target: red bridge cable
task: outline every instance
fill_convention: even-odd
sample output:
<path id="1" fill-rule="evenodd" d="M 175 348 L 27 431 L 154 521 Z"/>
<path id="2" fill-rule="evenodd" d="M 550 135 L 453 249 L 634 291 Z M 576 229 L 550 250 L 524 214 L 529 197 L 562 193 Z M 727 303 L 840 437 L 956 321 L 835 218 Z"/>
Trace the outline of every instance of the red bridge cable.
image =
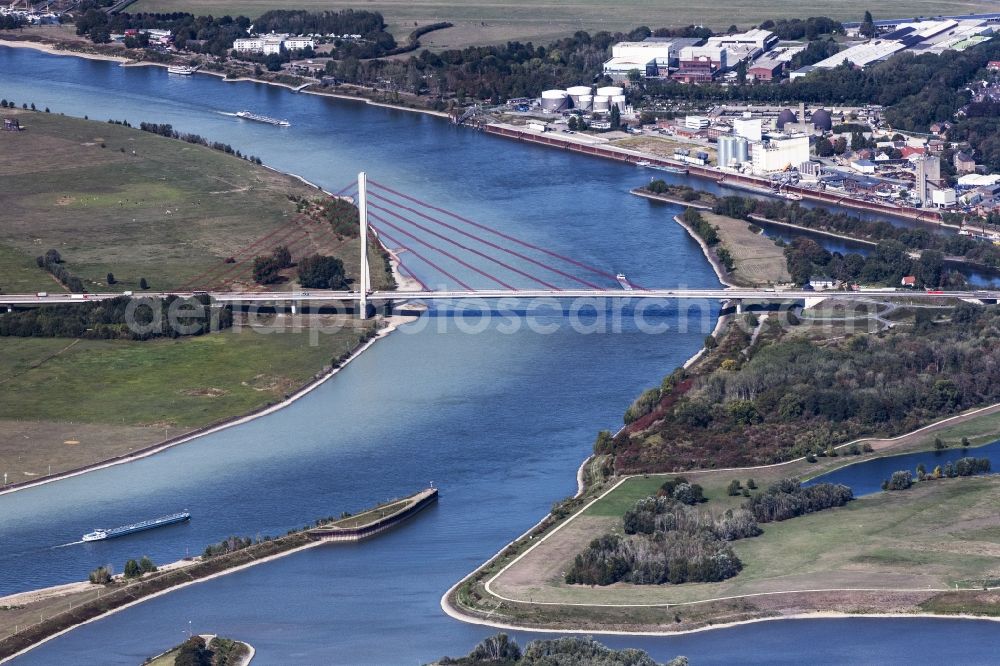
<path id="1" fill-rule="evenodd" d="M 369 202 L 369 207 L 385 212 L 455 246 L 484 258 L 513 272 L 523 276 L 552 290 L 560 290 L 559 288 L 526 272 L 508 264 L 485 253 L 460 243 L 450 238 L 393 211 L 373 203 Z M 372 195 L 389 202 L 393 205 L 398 205 L 375 194 Z M 399 206 L 420 215 L 420 213 L 404 206 Z"/>
<path id="2" fill-rule="evenodd" d="M 463 260 L 459 257 L 420 238 L 403 228 L 375 214 L 369 213 L 369 217 L 373 218 L 406 236 L 410 237 L 418 243 L 446 256 L 472 271 L 498 284 L 507 289 L 514 290 L 513 286 Z"/>
<path id="3" fill-rule="evenodd" d="M 471 287 L 458 278 L 439 266 L 419 252 L 402 244 L 384 231 L 373 226 L 381 236 L 398 247 L 402 247 L 436 271 L 444 275 L 462 287 L 467 290 L 472 291 Z"/>
<path id="4" fill-rule="evenodd" d="M 468 219 L 457 214 L 421 201 L 415 198 L 387 187 L 375 181 L 369 180 L 369 183 L 379 188 L 425 207 L 439 212 L 481 229 L 502 237 L 506 239 L 557 258 L 604 277 L 616 280 L 616 276 L 573 259 L 536 245 L 532 244 Z"/>
<path id="5" fill-rule="evenodd" d="M 399 208 L 406 210 L 479 242 L 517 257 L 528 262 L 594 289 L 599 289 L 599 286 L 541 262 L 528 256 L 472 234 L 456 226 L 425 214 L 383 196 L 371 191 L 371 196 L 379 199 Z M 527 275 L 533 280 L 553 289 L 560 289 L 533 276 Z"/>

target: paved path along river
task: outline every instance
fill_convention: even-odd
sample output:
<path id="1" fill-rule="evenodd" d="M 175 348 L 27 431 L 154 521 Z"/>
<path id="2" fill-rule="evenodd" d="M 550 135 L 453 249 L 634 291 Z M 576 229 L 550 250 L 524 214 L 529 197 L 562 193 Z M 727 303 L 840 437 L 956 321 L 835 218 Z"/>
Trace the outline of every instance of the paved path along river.
<path id="1" fill-rule="evenodd" d="M 467 650 L 491 630 L 452 621 L 437 606 L 442 591 L 541 517 L 553 502 L 575 491 L 575 472 L 599 428 L 616 428 L 629 401 L 691 355 L 714 324 L 714 307 L 661 314 L 669 331 L 655 335 L 640 332 L 627 315 L 619 333 L 596 317 L 587 331 L 574 330 L 560 317 L 538 319 L 555 331 L 505 333 L 494 323 L 473 334 L 475 321 L 439 311 L 381 341 L 333 380 L 286 410 L 141 461 L 0 498 L 0 594 L 78 579 L 96 565 L 145 554 L 166 562 L 232 534 L 279 533 L 313 519 L 416 490 L 432 480 L 442 489 L 441 501 L 403 527 L 368 543 L 322 548 L 179 591 L 78 629 L 20 658 L 18 664 L 78 663 L 131 664 L 178 641 L 188 626 L 251 641 L 261 663 L 416 663 Z M 443 207 L 646 285 L 712 288 L 719 284 L 693 241 L 671 219 L 677 208 L 652 204 L 627 193 L 643 176 L 632 167 L 514 143 L 451 126 L 439 119 L 205 76 L 173 77 L 160 68 L 122 68 L 112 64 L 0 48 L 0 96 L 72 115 L 167 123 L 260 156 L 269 166 L 295 172 L 327 188 L 340 188 L 359 170 Z M 611 645 L 647 647 L 659 658 L 685 653 L 701 665 L 758 657 L 774 663 L 887 661 L 890 656 L 929 660 L 940 644 L 965 663 L 987 662 L 996 625 L 952 621 L 834 620 L 783 622 L 666 639 L 608 638 Z M 97 525 L 111 525 L 181 509 L 193 512 L 191 523 L 110 542 L 57 548 Z M 247 123 L 225 115 L 243 108 L 291 120 L 290 129 Z"/>

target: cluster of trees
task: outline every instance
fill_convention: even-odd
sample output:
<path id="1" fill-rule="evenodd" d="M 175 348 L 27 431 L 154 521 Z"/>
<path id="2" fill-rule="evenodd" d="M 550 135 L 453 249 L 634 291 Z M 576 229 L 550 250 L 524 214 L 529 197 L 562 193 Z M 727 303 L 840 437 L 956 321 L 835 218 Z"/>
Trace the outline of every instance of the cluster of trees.
<path id="1" fill-rule="evenodd" d="M 1000 387 L 995 380 L 995 368 L 1000 366 L 1000 308 L 962 303 L 953 307 L 948 318 L 910 328 L 898 327 L 879 336 L 855 335 L 819 344 L 791 335 L 776 322 L 767 324 L 748 356 L 743 353 L 751 336 L 741 327 L 730 327 L 696 370 L 679 368 L 664 381 L 654 411 L 616 436 L 598 440 L 603 453 L 612 454 L 618 473 L 654 472 L 703 467 L 731 467 L 775 463 L 868 436 L 892 436 L 913 430 L 943 416 L 1000 401 Z"/>
<path id="2" fill-rule="evenodd" d="M 202 553 L 202 558 L 206 559 L 238 551 L 249 547 L 253 544 L 253 540 L 248 537 L 243 537 L 231 536 L 219 543 L 208 545 Z"/>
<path id="3" fill-rule="evenodd" d="M 762 493 L 753 496 L 742 505 L 757 521 L 762 523 L 780 521 L 830 508 L 842 506 L 854 499 L 851 488 L 842 484 L 821 483 L 803 488 L 797 479 L 783 479 L 771 485 Z"/>
<path id="4" fill-rule="evenodd" d="M 662 194 L 675 196 L 686 202 L 690 202 L 697 201 L 701 197 L 700 193 L 690 186 L 670 184 L 661 179 L 651 180 L 645 187 L 646 190 L 655 194 Z"/>
<path id="5" fill-rule="evenodd" d="M 513 41 L 502 45 L 469 47 L 436 53 L 426 50 L 407 59 L 377 60 L 364 61 L 356 57 L 349 57 L 327 64 L 327 72 L 343 82 L 360 85 L 387 85 L 394 90 L 440 97 L 456 96 L 460 103 L 473 99 L 498 103 L 512 97 L 535 97 L 539 90 L 566 85 L 567 81 L 594 81 L 599 77 L 610 46 L 617 41 L 628 39 L 628 35 L 600 32 L 594 35 L 580 30 L 572 36 L 553 42 L 548 47 Z"/>
<path id="6" fill-rule="evenodd" d="M 991 460 L 987 458 L 963 457 L 953 463 L 949 461 L 943 466 L 937 465 L 931 473 L 927 473 L 925 466 L 921 463 L 917 467 L 917 480 L 922 481 L 930 479 L 953 478 L 991 472 Z M 888 489 L 888 482 L 883 482 L 883 489 Z"/>
<path id="7" fill-rule="evenodd" d="M 692 506 L 707 501 L 703 493 L 703 489 L 701 485 L 696 483 L 689 483 L 685 477 L 681 476 L 677 476 L 665 481 L 658 490 L 657 497 L 664 498 L 668 498 L 681 503 Z"/>
<path id="8" fill-rule="evenodd" d="M 154 562 L 147 556 L 143 556 L 140 560 L 130 559 L 126 561 L 123 574 L 126 579 L 133 579 L 140 578 L 145 574 L 155 572 L 158 570 Z"/>
<path id="9" fill-rule="evenodd" d="M 178 648 L 174 660 L 174 666 L 213 666 L 213 653 L 208 647 L 203 636 L 197 635 L 189 638 Z"/>
<path id="10" fill-rule="evenodd" d="M 326 198 L 321 203 L 320 217 L 328 222 L 339 239 L 358 237 L 360 232 L 358 207 L 349 201 L 339 198 Z"/>
<path id="11" fill-rule="evenodd" d="M 280 271 L 292 266 L 292 256 L 287 246 L 279 245 L 274 249 L 270 255 L 266 255 L 256 256 L 253 261 L 252 274 L 253 280 L 259 284 L 273 284 L 281 279 Z"/>
<path id="12" fill-rule="evenodd" d="M 14 15 L 0 15 L 0 30 L 10 30 L 23 28 L 26 23 L 25 19 L 23 17 Z"/>
<path id="13" fill-rule="evenodd" d="M 809 41 L 817 40 L 819 37 L 832 34 L 844 34 L 844 28 L 841 22 L 827 17 L 811 17 L 803 20 L 798 18 L 788 19 L 768 20 L 758 25 L 760 29 L 769 30 L 782 40 L 800 40 L 804 38 Z"/>
<path id="14" fill-rule="evenodd" d="M 907 470 L 900 470 L 893 473 L 889 479 L 883 481 L 881 485 L 882 489 L 889 491 L 904 490 L 910 488 L 913 483 L 913 476 L 911 472 Z"/>
<path id="15" fill-rule="evenodd" d="M 234 149 L 231 145 L 219 142 L 211 142 L 199 135 L 190 133 L 180 133 L 174 130 L 171 124 L 162 124 L 141 122 L 139 128 L 144 131 L 166 137 L 181 140 L 193 144 L 209 147 L 215 150 L 247 160 L 258 165 L 262 164 L 261 159 Z"/>
<path id="16" fill-rule="evenodd" d="M 577 555 L 565 578 L 568 584 L 607 585 L 622 581 L 637 584 L 680 584 L 686 582 L 716 582 L 733 577 L 741 570 L 742 564 L 728 543 L 707 532 L 672 531 L 657 532 L 651 537 L 634 537 L 624 538 L 615 534 L 609 534 L 593 540 L 585 551 Z"/>
<path id="17" fill-rule="evenodd" d="M 795 54 L 792 58 L 789 67 L 793 70 L 822 61 L 834 55 L 840 51 L 840 47 L 839 43 L 831 39 L 823 39 L 809 42 L 805 49 Z"/>
<path id="18" fill-rule="evenodd" d="M 72 275 L 66 267 L 60 253 L 54 249 L 49 249 L 45 254 L 36 257 L 36 263 L 38 267 L 49 272 L 62 284 L 73 293 L 85 293 L 86 289 L 82 281 L 79 277 Z"/>
<path id="19" fill-rule="evenodd" d="M 345 277 L 343 262 L 338 258 L 316 254 L 298 261 L 298 278 L 302 287 L 320 289 L 345 289 L 347 284 Z"/>
<path id="20" fill-rule="evenodd" d="M 196 336 L 233 326 L 232 311 L 222 308 L 212 309 L 209 296 L 198 296 L 184 299 L 174 296 L 161 299 L 142 298 L 138 300 L 124 296 L 112 299 L 73 304 L 47 306 L 28 310 L 11 312 L 0 315 L 0 337 L 72 337 L 94 339 L 120 339 L 143 340 L 164 337 Z"/>
<path id="21" fill-rule="evenodd" d="M 515 639 L 502 632 L 482 640 L 467 656 L 457 658 L 445 657 L 435 662 L 443 666 L 556 666 L 574 664 L 587 664 L 591 666 L 661 666 L 644 652 L 636 649 L 613 650 L 589 637 L 563 637 L 552 639 L 539 639 L 529 642 L 522 652 Z M 676 657 L 662 666 L 688 666 L 687 657 Z"/>
<path id="22" fill-rule="evenodd" d="M 944 255 L 938 251 L 925 249 L 918 258 L 912 258 L 904 245 L 896 241 L 881 241 L 869 255 L 831 253 L 810 238 L 798 237 L 785 247 L 788 269 L 794 281 L 800 284 L 808 282 L 811 276 L 828 276 L 844 282 L 898 286 L 904 276 L 914 276 L 918 287 L 960 289 L 967 287 L 966 279 L 960 272 L 947 269 L 944 265 Z"/>
<path id="23" fill-rule="evenodd" d="M 722 517 L 715 517 L 679 501 L 661 496 L 654 496 L 641 499 L 623 515 L 623 525 L 625 533 L 630 535 L 637 534 L 653 535 L 659 532 L 679 531 L 686 532 L 698 532 L 707 531 L 723 541 L 729 541 L 757 536 L 761 533 L 753 514 L 746 509 L 728 510 Z"/>

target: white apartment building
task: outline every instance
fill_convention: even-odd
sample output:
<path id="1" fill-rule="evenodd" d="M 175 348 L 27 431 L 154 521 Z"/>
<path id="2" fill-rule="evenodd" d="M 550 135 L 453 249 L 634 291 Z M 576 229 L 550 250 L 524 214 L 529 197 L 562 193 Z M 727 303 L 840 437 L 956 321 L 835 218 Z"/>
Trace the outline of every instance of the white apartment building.
<path id="1" fill-rule="evenodd" d="M 315 43 L 312 38 L 304 36 L 273 35 L 260 35 L 248 38 L 234 40 L 233 49 L 241 53 L 258 53 L 266 55 L 279 54 L 283 48 L 289 51 L 299 50 L 307 48 L 315 48 Z"/>

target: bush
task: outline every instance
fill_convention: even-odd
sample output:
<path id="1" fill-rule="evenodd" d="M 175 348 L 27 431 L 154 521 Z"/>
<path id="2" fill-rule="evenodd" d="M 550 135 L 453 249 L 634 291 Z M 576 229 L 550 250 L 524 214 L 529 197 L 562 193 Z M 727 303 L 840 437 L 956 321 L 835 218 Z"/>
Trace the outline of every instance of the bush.
<path id="1" fill-rule="evenodd" d="M 101 566 L 90 572 L 89 577 L 90 583 L 95 584 L 105 585 L 111 582 L 113 574 L 110 566 Z"/>
<path id="2" fill-rule="evenodd" d="M 298 278 L 302 287 L 306 288 L 329 289 L 346 289 L 346 283 L 343 262 L 337 258 L 315 254 L 299 261 Z"/>

